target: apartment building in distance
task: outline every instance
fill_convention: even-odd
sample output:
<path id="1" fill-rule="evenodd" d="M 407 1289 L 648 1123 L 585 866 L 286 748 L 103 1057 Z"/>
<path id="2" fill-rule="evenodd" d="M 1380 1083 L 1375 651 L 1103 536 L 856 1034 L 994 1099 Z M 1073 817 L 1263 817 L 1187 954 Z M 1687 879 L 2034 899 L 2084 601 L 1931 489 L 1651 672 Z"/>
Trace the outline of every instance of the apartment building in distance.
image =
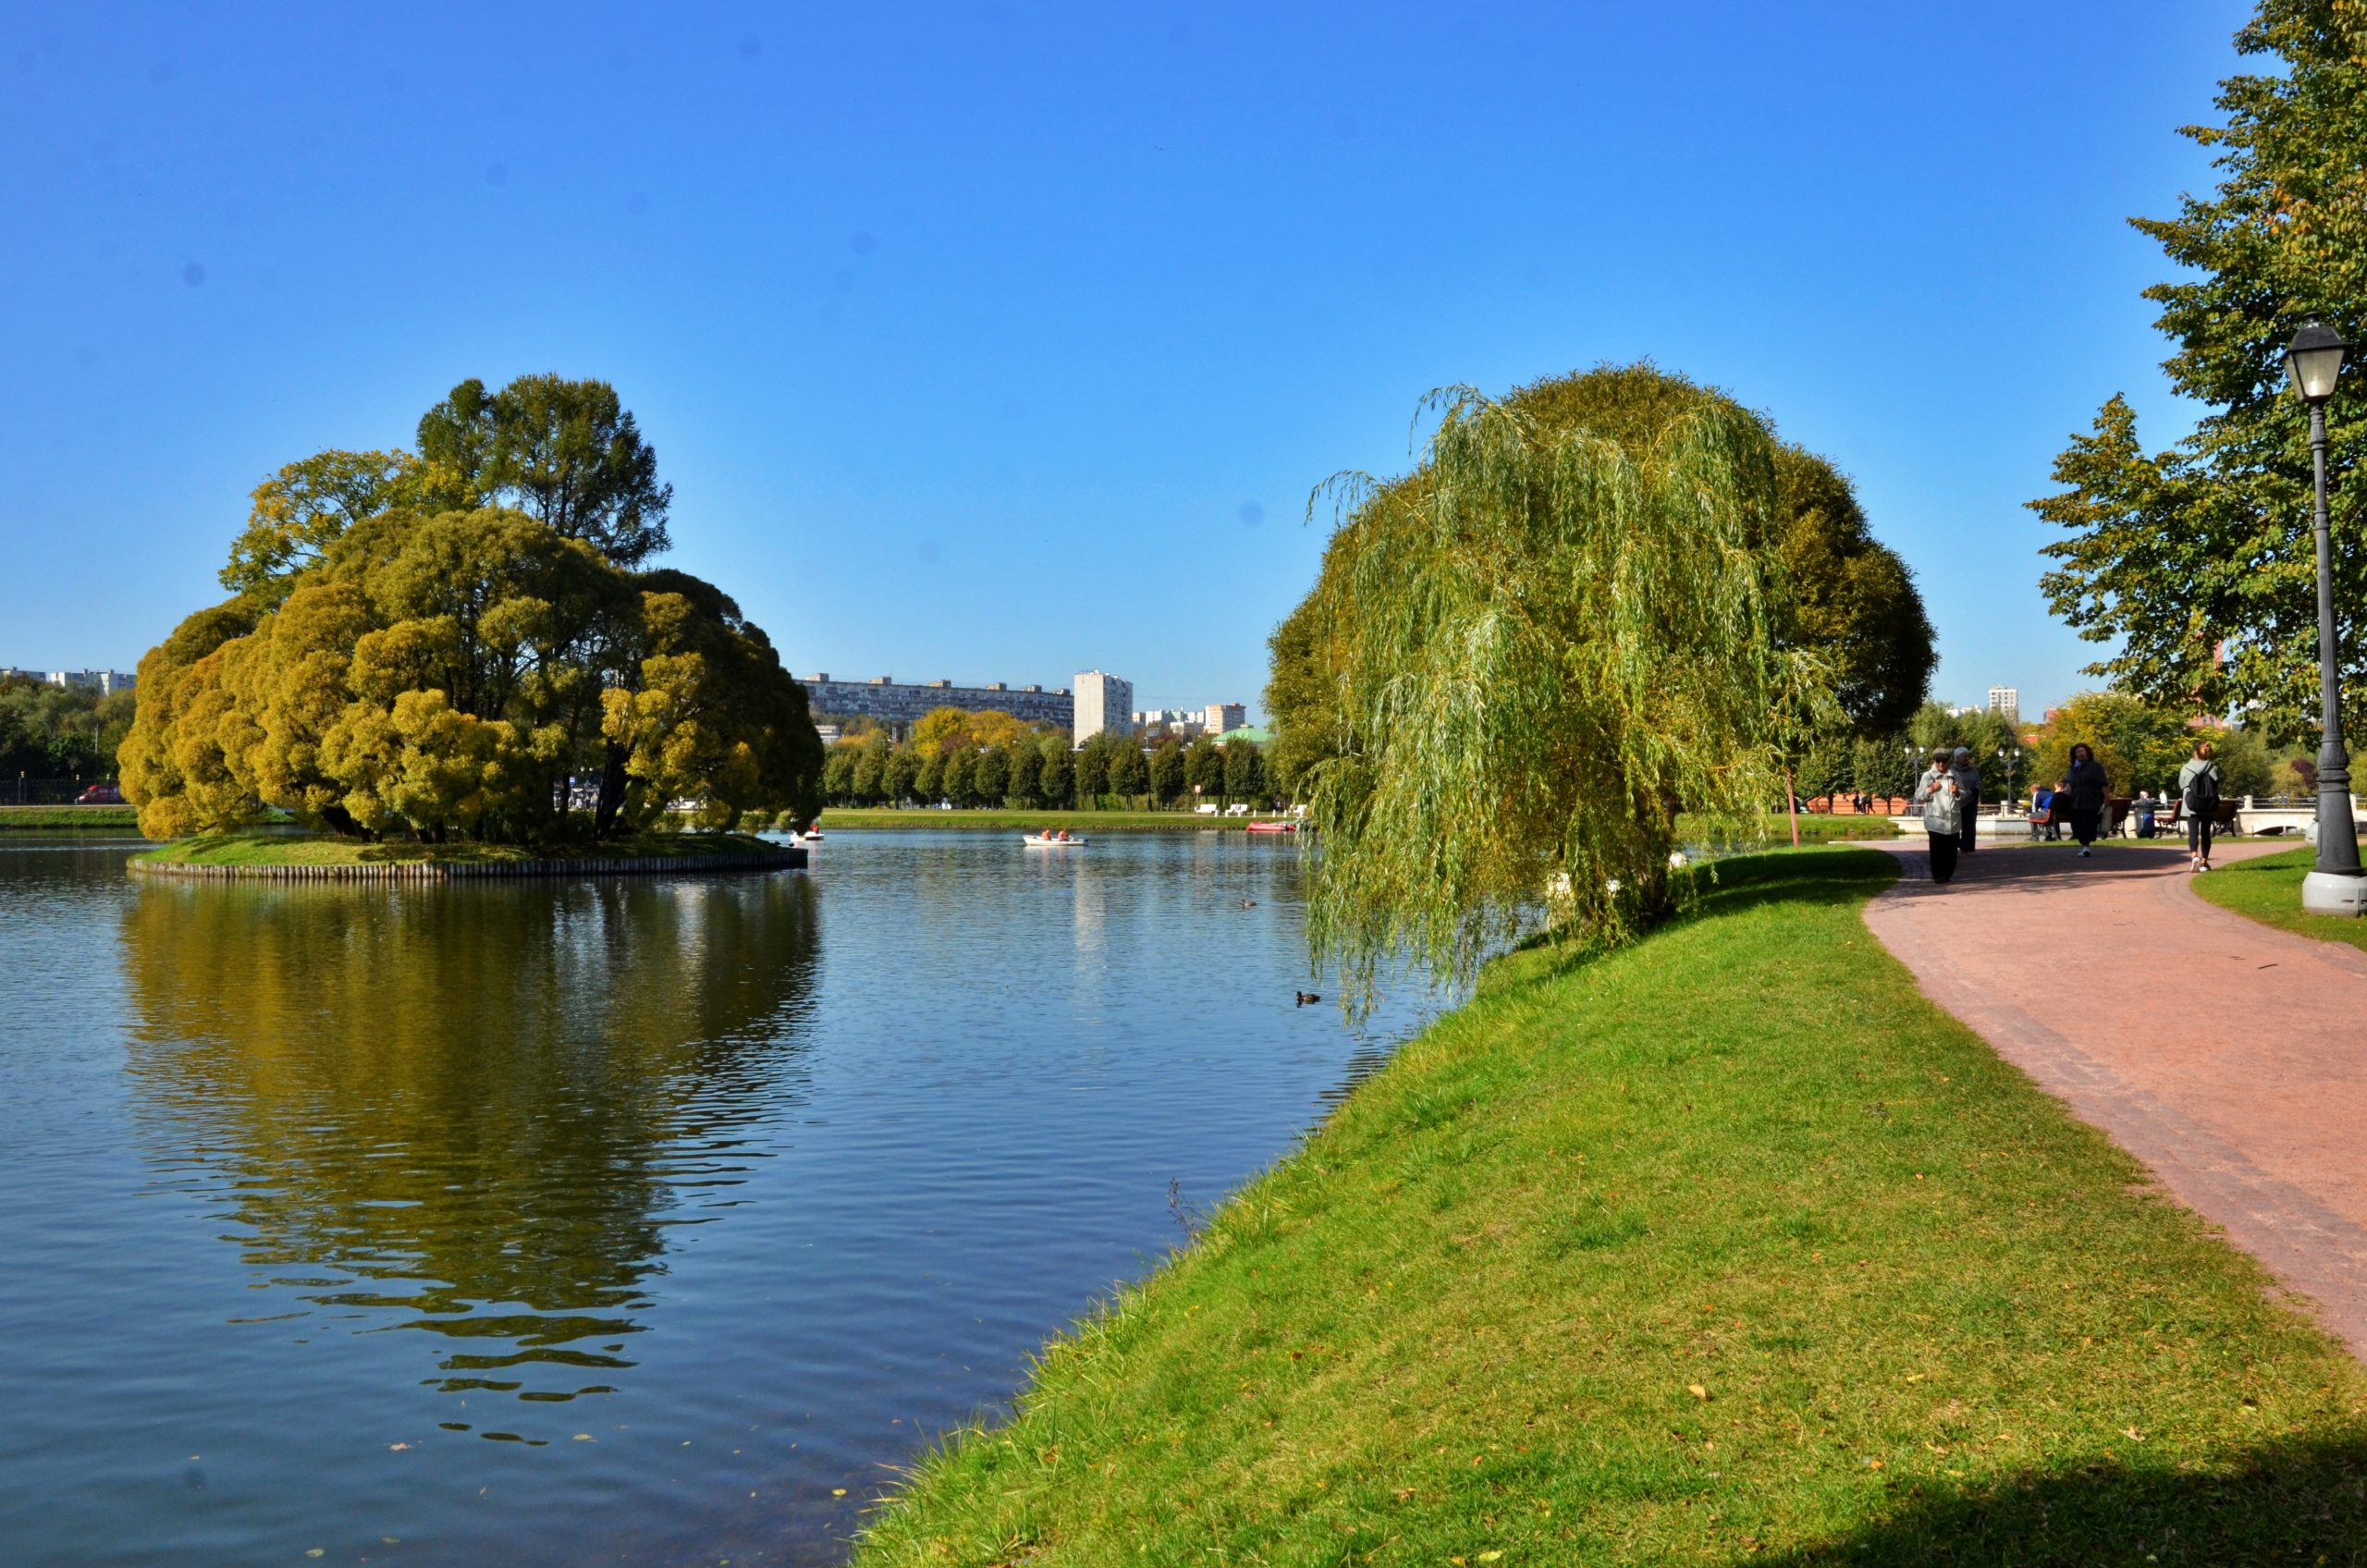
<path id="1" fill-rule="evenodd" d="M 1205 730 L 1210 735 L 1220 736 L 1230 731 L 1244 728 L 1246 723 L 1245 704 L 1236 703 L 1217 703 L 1208 704 L 1205 712 Z"/>
<path id="2" fill-rule="evenodd" d="M 1122 734 L 1131 734 L 1134 693 L 1132 682 L 1104 672 L 1095 670 L 1079 672 L 1074 678 L 1073 739 L 1079 747 L 1094 735 L 1109 729 Z"/>
<path id="3" fill-rule="evenodd" d="M 855 680 L 835 680 L 826 672 L 800 678 L 807 692 L 810 712 L 820 721 L 867 718 L 898 733 L 934 709 L 951 707 L 972 712 L 1003 711 L 1027 723 L 1071 728 L 1074 716 L 1074 700 L 1067 689 L 1048 690 L 1037 684 L 1012 686 L 999 681 L 978 686 L 957 686 L 948 679 L 918 683 L 897 682 L 891 675 Z"/>
<path id="4" fill-rule="evenodd" d="M 1167 734 L 1186 739 L 1196 737 L 1205 728 L 1206 717 L 1203 709 L 1161 708 L 1158 709 L 1136 710 L 1132 717 L 1137 729 L 1163 729 Z"/>
<path id="5" fill-rule="evenodd" d="M 2009 725 L 2019 726 L 2018 693 L 2017 689 L 2009 686 L 1993 685 L 1988 692 L 1987 709 L 2002 714 Z"/>
<path id="6" fill-rule="evenodd" d="M 4 672 L 7 676 L 70 689 L 94 690 L 104 694 L 132 691 L 136 682 L 134 674 L 111 670 L 71 670 L 53 671 L 10 668 Z"/>

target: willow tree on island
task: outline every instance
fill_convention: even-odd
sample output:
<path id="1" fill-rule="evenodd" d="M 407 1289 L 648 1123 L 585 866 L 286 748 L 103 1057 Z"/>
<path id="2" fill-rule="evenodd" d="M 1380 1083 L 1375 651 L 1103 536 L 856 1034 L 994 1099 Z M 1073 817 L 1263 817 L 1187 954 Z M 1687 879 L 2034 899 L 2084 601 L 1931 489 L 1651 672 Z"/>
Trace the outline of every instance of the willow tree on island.
<path id="1" fill-rule="evenodd" d="M 141 662 L 137 716 L 119 753 L 124 788 L 152 838 L 235 827 L 276 806 L 310 826 L 353 836 L 537 842 L 564 838 L 616 839 L 653 824 L 676 799 L 700 802 L 704 825 L 729 827 L 747 810 L 809 818 L 819 806 L 820 747 L 801 685 L 783 669 L 768 640 L 717 587 L 676 570 L 632 568 L 662 544 L 667 489 L 654 483 L 654 459 L 605 385 L 532 377 L 488 399 L 470 382 L 422 423 L 425 460 L 400 452 L 326 453 L 283 470 L 261 487 L 222 580 L 239 595 L 193 616 Z M 447 461 L 460 444 L 436 430 L 460 403 L 486 432 L 473 477 Z M 522 509 L 491 503 L 509 488 Z"/>
<path id="2" fill-rule="evenodd" d="M 1269 701 L 1285 738 L 1282 755 L 1322 834 L 1307 923 L 1318 957 L 1339 963 L 1352 993 L 1367 995 L 1382 966 L 1402 955 L 1420 959 L 1440 977 L 1466 977 L 1488 951 L 1547 912 L 1567 932 L 1614 939 L 1668 908 L 1677 813 L 1739 827 L 1779 795 L 1783 716 L 1824 716 L 1833 708 L 1822 660 L 1784 638 L 1794 610 L 1777 545 L 1787 520 L 1777 444 L 1761 420 L 1723 396 L 1638 365 L 1535 384 L 1499 402 L 1457 387 L 1425 402 L 1442 416 L 1415 472 L 1385 485 L 1355 474 L 1331 482 L 1343 514 L 1315 589 L 1289 622 Z"/>

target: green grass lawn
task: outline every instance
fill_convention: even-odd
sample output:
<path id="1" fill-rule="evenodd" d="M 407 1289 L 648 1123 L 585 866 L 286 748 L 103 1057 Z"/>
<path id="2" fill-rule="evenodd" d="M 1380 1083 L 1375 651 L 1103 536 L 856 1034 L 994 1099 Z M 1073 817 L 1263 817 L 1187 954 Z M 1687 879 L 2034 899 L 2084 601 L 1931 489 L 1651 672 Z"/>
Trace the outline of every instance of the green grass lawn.
<path id="1" fill-rule="evenodd" d="M 1629 948 L 1584 962 L 1548 948 L 1497 964 L 1476 999 L 1409 1044 L 1297 1153 L 1220 1207 L 1198 1242 L 1048 1348 L 1012 1422 L 958 1433 L 873 1520 L 858 1564 L 1093 1564 L 2360 1563 L 2367 1553 L 2367 1375 L 2317 1329 L 2265 1295 L 2263 1271 L 2150 1187 L 2140 1168 L 1927 1001 L 1862 925 L 1859 907 L 1895 875 L 1890 856 L 1843 849 L 1731 860 L 1695 913 Z"/>
<path id="2" fill-rule="evenodd" d="M 2264 924 L 2301 935 L 2349 944 L 2367 951 L 2367 919 L 2303 914 L 2301 908 L 2302 879 L 2315 864 L 2316 847 L 2306 846 L 2287 851 L 2229 864 L 2192 879 L 2195 891 L 2215 904 Z"/>
<path id="3" fill-rule="evenodd" d="M 0 805 L 0 830 L 129 832 L 137 828 L 137 809 L 129 805 L 69 805 L 29 806 Z"/>
<path id="4" fill-rule="evenodd" d="M 1857 840 L 1886 841 L 1900 838 L 1896 818 L 1879 816 L 1844 816 L 1802 813 L 1797 820 L 1802 845 Z M 1759 819 L 1759 829 L 1768 845 L 1789 845 L 1792 821 L 1784 813 L 1770 813 Z M 1699 842 L 1708 830 L 1690 816 L 1680 815 L 1675 825 L 1676 837 L 1683 842 Z"/>
<path id="5" fill-rule="evenodd" d="M 132 858 L 153 863 L 222 865 L 299 866 L 422 863 L 469 864 L 546 862 L 583 859 L 672 858 L 711 854 L 778 852 L 778 847 L 742 834 L 661 833 L 608 844 L 563 844 L 535 847 L 468 843 L 430 845 L 410 842 L 364 843 L 329 836 L 286 832 L 245 832 L 183 839 Z"/>

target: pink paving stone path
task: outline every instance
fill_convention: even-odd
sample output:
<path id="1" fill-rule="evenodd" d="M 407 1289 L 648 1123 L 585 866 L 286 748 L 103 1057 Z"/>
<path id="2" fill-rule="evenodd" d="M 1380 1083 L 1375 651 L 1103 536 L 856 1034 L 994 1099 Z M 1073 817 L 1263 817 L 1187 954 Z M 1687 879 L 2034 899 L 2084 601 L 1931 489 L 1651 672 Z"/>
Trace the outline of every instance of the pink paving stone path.
<path id="1" fill-rule="evenodd" d="M 2320 1322 L 2367 1359 L 2367 952 L 2276 931 L 2217 908 L 2191 893 L 2184 851 L 2099 845 L 2091 860 L 2067 848 L 1986 849 L 1964 861 L 1950 886 L 1933 888 L 1919 839 L 1897 847 L 1907 864 L 1901 882 L 1867 906 L 1867 925 L 1915 975 L 1924 994 L 1982 1035 L 1999 1052 L 2147 1165 L 2174 1196 L 2210 1219 L 2316 1308 Z M 2219 866 L 2290 845 L 2222 845 L 2213 858 Z"/>

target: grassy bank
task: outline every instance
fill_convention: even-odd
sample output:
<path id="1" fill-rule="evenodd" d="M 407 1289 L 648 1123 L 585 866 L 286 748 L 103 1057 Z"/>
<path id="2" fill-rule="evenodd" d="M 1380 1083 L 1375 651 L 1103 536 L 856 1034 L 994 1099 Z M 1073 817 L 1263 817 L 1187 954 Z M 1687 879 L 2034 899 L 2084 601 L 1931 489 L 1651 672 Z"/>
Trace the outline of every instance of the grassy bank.
<path id="1" fill-rule="evenodd" d="M 0 830 L 51 831 L 101 831 L 118 833 L 137 830 L 137 810 L 129 805 L 0 805 Z"/>
<path id="2" fill-rule="evenodd" d="M 1858 908 L 1894 875 L 1890 856 L 1847 849 L 1733 860 L 1696 914 L 1625 950 L 1582 964 L 1528 952 L 1497 966 L 1477 999 L 1408 1046 L 1299 1152 L 1223 1207 L 1198 1243 L 1048 1351 L 1011 1425 L 966 1432 L 923 1464 L 907 1496 L 875 1517 L 858 1568 L 892 1564 L 1870 1562 L 2031 1563 L 2359 1562 L 2367 1544 L 2367 1376 L 2324 1336 L 2264 1295 L 2262 1271 L 2147 1187 L 2141 1170 L 1929 1003 L 1863 927 Z"/>
<path id="3" fill-rule="evenodd" d="M 2367 919 L 2304 914 L 2301 909 L 2301 881 L 2315 864 L 2316 847 L 2307 846 L 2287 851 L 2231 864 L 2193 878 L 2193 890 L 2215 904 L 2269 925 L 2305 936 L 2344 943 L 2367 950 Z"/>
<path id="4" fill-rule="evenodd" d="M 1885 841 L 1898 839 L 1897 818 L 1878 816 L 1839 816 L 1803 813 L 1797 820 L 1801 844 L 1824 844 L 1855 840 Z M 1770 845 L 1789 845 L 1792 821 L 1783 813 L 1772 813 L 1760 817 L 1758 829 Z M 1683 841 L 1699 842 L 1705 837 L 1706 829 L 1689 816 L 1679 815 L 1676 825 L 1677 837 Z"/>
<path id="5" fill-rule="evenodd" d="M 547 862 L 579 859 L 667 858 L 725 853 L 767 853 L 779 849 L 753 837 L 738 834 L 664 833 L 604 843 L 520 846 L 471 843 L 430 845 L 409 842 L 364 843 L 335 837 L 286 832 L 264 832 L 202 836 L 178 840 L 132 858 L 164 864 L 262 866 L 315 866 L 413 863 L 473 864 Z"/>

